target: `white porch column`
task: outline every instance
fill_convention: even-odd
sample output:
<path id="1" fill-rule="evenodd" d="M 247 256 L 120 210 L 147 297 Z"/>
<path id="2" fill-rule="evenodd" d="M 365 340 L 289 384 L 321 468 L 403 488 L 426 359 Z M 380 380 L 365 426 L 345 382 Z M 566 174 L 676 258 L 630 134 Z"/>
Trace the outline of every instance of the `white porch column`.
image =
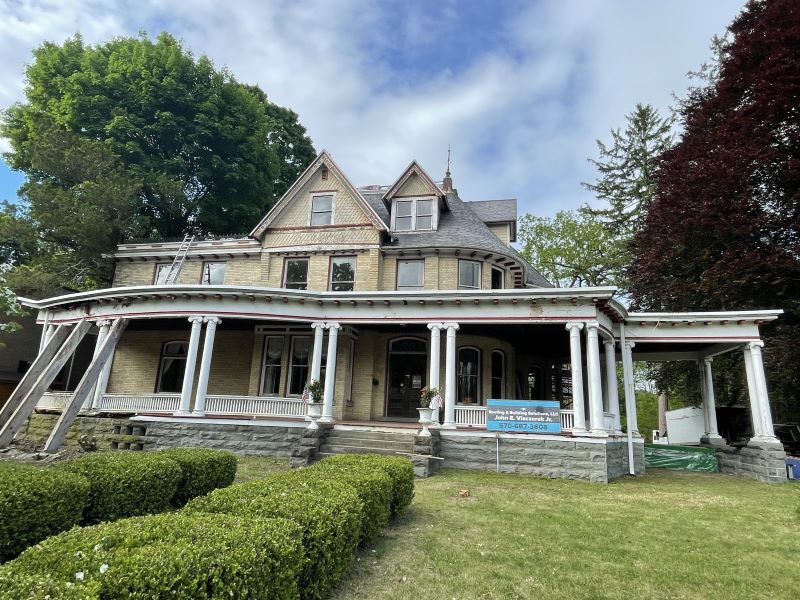
<path id="1" fill-rule="evenodd" d="M 713 358 L 710 357 L 703 359 L 705 383 L 705 396 L 706 398 L 705 407 L 707 414 L 708 427 L 706 437 L 708 443 L 715 444 L 724 443 L 724 439 L 720 436 L 718 429 L 713 382 L 713 373 L 712 368 Z"/>
<path id="2" fill-rule="evenodd" d="M 604 427 L 603 410 L 602 386 L 598 336 L 599 322 L 591 321 L 586 323 L 587 349 L 587 369 L 591 435 L 602 437 L 608 436 Z"/>
<path id="3" fill-rule="evenodd" d="M 103 343 L 108 334 L 111 322 L 108 320 L 99 320 L 94 324 L 99 328 L 93 353 L 92 362 L 96 359 Z M 95 406 L 99 406 L 99 402 L 102 397 L 102 393 L 98 394 L 100 388 L 99 383 L 102 376 L 102 370 L 101 374 L 98 378 L 98 383 L 87 397 L 81 409 L 87 410 Z M 106 364 L 110 367 L 111 359 Z"/>
<path id="4" fill-rule="evenodd" d="M 328 336 L 328 344 L 326 362 L 326 374 L 324 386 L 324 390 L 322 416 L 318 421 L 322 423 L 333 423 L 333 401 L 335 386 L 338 333 L 340 326 L 338 323 L 327 323 L 326 325 L 329 331 Z"/>
<path id="5" fill-rule="evenodd" d="M 760 409 L 759 393 L 753 370 L 752 357 L 749 344 L 743 347 L 744 362 L 748 387 L 748 396 L 750 401 L 751 417 L 753 428 L 753 437 L 759 439 L 763 438 L 763 422 Z"/>
<path id="6" fill-rule="evenodd" d="M 443 323 L 446 328 L 446 359 L 445 382 L 445 408 L 443 429 L 456 429 L 455 416 L 456 386 L 456 332 L 460 326 L 456 323 Z"/>
<path id="7" fill-rule="evenodd" d="M 749 343 L 753 372 L 753 378 L 755 382 L 758 393 L 759 407 L 759 411 L 762 423 L 762 432 L 764 440 L 769 442 L 780 443 L 778 439 L 774 434 L 774 430 L 768 396 L 768 391 L 766 383 L 761 350 L 764 344 L 761 340 Z"/>
<path id="8" fill-rule="evenodd" d="M 605 351 L 607 396 L 609 407 L 609 412 L 614 415 L 614 428 L 616 435 L 621 433 L 619 398 L 615 354 L 615 345 L 614 340 L 604 339 L 604 345 Z"/>
<path id="9" fill-rule="evenodd" d="M 440 355 L 441 345 L 440 334 L 443 324 L 441 323 L 429 323 L 428 326 L 431 332 L 430 347 L 430 359 L 428 385 L 428 389 L 440 389 L 440 374 L 441 362 Z M 438 427 L 440 420 L 440 407 L 438 406 L 432 411 L 432 419 L 434 427 Z"/>
<path id="10" fill-rule="evenodd" d="M 206 329 L 203 352 L 201 362 L 194 408 L 192 414 L 199 416 L 204 416 L 207 390 L 216 329 L 221 320 L 216 317 L 205 317 L 204 320 L 207 324 Z"/>
<path id="11" fill-rule="evenodd" d="M 626 408 L 627 426 L 632 436 L 641 437 L 638 430 L 638 420 L 636 404 L 633 369 L 632 350 L 636 343 L 626 340 L 622 349 L 623 369 L 623 378 Z"/>
<path id="12" fill-rule="evenodd" d="M 325 323 L 321 322 L 311 322 L 311 328 L 314 329 L 314 340 L 311 367 L 310 381 L 319 380 L 321 372 L 321 365 L 322 349 Z"/>
<path id="13" fill-rule="evenodd" d="M 585 410 L 583 388 L 583 380 L 580 332 L 584 327 L 583 323 L 571 323 L 566 323 L 566 328 L 569 332 L 570 336 L 570 346 L 572 389 L 573 409 L 574 423 L 572 431 L 573 435 L 587 433 L 586 426 Z"/>
<path id="14" fill-rule="evenodd" d="M 706 381 L 704 365 L 702 359 L 697 360 L 697 364 L 699 380 L 699 386 L 702 404 L 701 404 L 703 413 L 704 427 L 704 433 L 701 437 L 701 440 L 708 435 L 710 429 L 708 405 L 708 396 L 706 388 Z"/>
<path id="15" fill-rule="evenodd" d="M 179 409 L 175 413 L 175 415 L 186 415 L 190 414 L 192 391 L 194 376 L 196 368 L 196 362 L 203 319 L 201 316 L 191 316 L 188 320 L 191 324 L 191 329 L 181 393 L 181 397 Z"/>

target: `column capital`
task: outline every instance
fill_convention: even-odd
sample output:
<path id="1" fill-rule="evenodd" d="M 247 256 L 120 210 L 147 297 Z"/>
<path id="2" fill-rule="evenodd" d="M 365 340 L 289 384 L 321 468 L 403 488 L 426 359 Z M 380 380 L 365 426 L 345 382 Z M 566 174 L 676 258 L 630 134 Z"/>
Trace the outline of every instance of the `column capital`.
<path id="1" fill-rule="evenodd" d="M 435 329 L 438 330 L 444 329 L 446 325 L 445 323 L 437 322 L 432 322 L 434 323 L 429 323 L 427 324 L 427 328 L 432 331 Z"/>
<path id="2" fill-rule="evenodd" d="M 615 339 L 611 339 L 604 337 L 603 337 L 602 341 L 605 346 L 610 346 L 615 347 L 616 343 Z"/>
<path id="3" fill-rule="evenodd" d="M 570 322 L 566 323 L 566 330 L 569 331 L 575 330 L 578 331 L 582 330 L 584 326 L 584 323 L 580 322 Z"/>
<path id="4" fill-rule="evenodd" d="M 205 319 L 203 316 L 195 315 L 188 317 L 188 321 L 191 323 L 202 323 Z"/>
<path id="5" fill-rule="evenodd" d="M 746 347 L 752 352 L 753 351 L 760 352 L 760 349 L 765 345 L 763 341 L 761 340 L 755 340 L 757 341 L 752 341 L 747 343 Z"/>
<path id="6" fill-rule="evenodd" d="M 203 319 L 205 323 L 217 325 L 221 323 L 221 319 L 219 317 L 211 316 L 207 316 Z"/>
<path id="7" fill-rule="evenodd" d="M 112 324 L 112 320 L 108 319 L 99 319 L 94 322 L 94 324 L 98 327 L 108 327 Z"/>
<path id="8" fill-rule="evenodd" d="M 440 324 L 445 328 L 447 328 L 448 332 L 452 330 L 452 331 L 456 331 L 459 330 L 459 324 L 455 322 L 447 322 Z"/>
<path id="9" fill-rule="evenodd" d="M 333 322 L 326 322 L 324 326 L 328 329 L 331 330 L 337 330 L 341 329 L 341 325 L 339 323 Z"/>
<path id="10" fill-rule="evenodd" d="M 713 362 L 714 361 L 714 357 L 705 357 L 703 360 L 704 364 L 710 366 Z"/>
<path id="11" fill-rule="evenodd" d="M 624 345 L 627 349 L 631 349 L 635 347 L 636 343 L 632 341 L 626 340 Z"/>
<path id="12" fill-rule="evenodd" d="M 316 321 L 311 323 L 310 322 L 310 327 L 315 330 L 319 329 L 323 329 L 326 327 L 326 323 L 321 321 Z"/>
<path id="13" fill-rule="evenodd" d="M 586 329 L 587 327 L 587 332 L 590 330 L 595 331 L 599 331 L 599 329 L 600 325 L 598 321 L 589 321 L 585 323 Z"/>

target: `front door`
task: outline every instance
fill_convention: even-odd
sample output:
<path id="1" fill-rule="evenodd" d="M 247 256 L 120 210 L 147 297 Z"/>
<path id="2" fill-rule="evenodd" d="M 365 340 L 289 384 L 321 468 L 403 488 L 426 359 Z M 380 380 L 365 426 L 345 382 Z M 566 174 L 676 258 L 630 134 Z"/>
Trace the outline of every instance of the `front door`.
<path id="1" fill-rule="evenodd" d="M 395 340 L 390 347 L 388 372 L 387 399 L 387 416 L 399 418 L 417 418 L 421 390 L 426 384 L 427 356 L 425 342 L 414 339 Z"/>

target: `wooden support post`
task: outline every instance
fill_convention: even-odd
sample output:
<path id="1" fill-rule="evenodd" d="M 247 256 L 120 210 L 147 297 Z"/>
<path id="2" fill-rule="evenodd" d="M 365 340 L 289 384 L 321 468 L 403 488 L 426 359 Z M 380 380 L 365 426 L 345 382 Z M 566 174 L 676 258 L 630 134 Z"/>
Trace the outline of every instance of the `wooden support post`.
<path id="1" fill-rule="evenodd" d="M 125 319 L 116 319 L 101 345 L 95 357 L 82 378 L 62 412 L 44 447 L 44 452 L 55 452 L 61 445 L 68 430 L 84 403 L 90 396 L 106 364 L 112 357 L 116 344 L 122 333 L 126 323 Z"/>
<path id="2" fill-rule="evenodd" d="M 58 351 L 31 388 L 9 419 L 0 430 L 0 448 L 7 447 L 17 432 L 33 411 L 41 397 L 73 354 L 92 324 L 86 320 L 82 320 L 74 328 Z"/>
<path id="3" fill-rule="evenodd" d="M 0 429 L 8 421 L 47 366 L 52 360 L 56 353 L 68 336 L 71 328 L 67 325 L 61 325 L 49 339 L 42 350 L 26 372 L 17 386 L 12 392 L 6 403 L 0 410 Z"/>

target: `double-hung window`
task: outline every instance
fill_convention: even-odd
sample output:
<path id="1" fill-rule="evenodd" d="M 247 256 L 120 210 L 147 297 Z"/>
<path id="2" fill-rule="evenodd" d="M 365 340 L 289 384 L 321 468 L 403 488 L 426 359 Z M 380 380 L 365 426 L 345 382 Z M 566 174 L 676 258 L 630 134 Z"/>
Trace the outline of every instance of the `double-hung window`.
<path id="1" fill-rule="evenodd" d="M 336 292 L 343 291 L 353 291 L 354 287 L 356 266 L 356 256 L 348 257 L 332 257 L 331 262 L 329 289 Z"/>
<path id="2" fill-rule="evenodd" d="M 399 199 L 394 202 L 393 223 L 393 229 L 398 232 L 409 231 L 430 230 L 434 229 L 435 215 L 435 209 L 434 200 L 430 198 L 421 198 L 419 199 Z"/>
<path id="3" fill-rule="evenodd" d="M 208 285 L 221 285 L 224 283 L 226 268 L 226 262 L 204 262 L 202 267 L 201 284 Z"/>
<path id="4" fill-rule="evenodd" d="M 284 268 L 284 277 L 283 288 L 305 290 L 307 289 L 309 258 L 296 258 L 290 259 L 286 258 Z"/>
<path id="5" fill-rule="evenodd" d="M 398 291 L 422 291 L 424 288 L 424 260 L 397 260 L 397 283 L 396 287 Z"/>
<path id="6" fill-rule="evenodd" d="M 156 390 L 157 393 L 181 393 L 186 364 L 188 347 L 188 341 L 174 341 L 165 343 L 162 347 Z"/>
<path id="7" fill-rule="evenodd" d="M 320 194 L 311 196 L 311 209 L 310 226 L 320 226 L 332 224 L 333 198 L 333 194 Z"/>
<path id="8" fill-rule="evenodd" d="M 481 289 L 481 263 L 475 261 L 463 260 L 459 260 L 459 274 L 458 285 L 459 289 Z"/>
<path id="9" fill-rule="evenodd" d="M 266 336 L 264 342 L 263 370 L 262 375 L 262 395 L 275 396 L 279 394 L 282 362 L 284 346 L 284 336 Z"/>

